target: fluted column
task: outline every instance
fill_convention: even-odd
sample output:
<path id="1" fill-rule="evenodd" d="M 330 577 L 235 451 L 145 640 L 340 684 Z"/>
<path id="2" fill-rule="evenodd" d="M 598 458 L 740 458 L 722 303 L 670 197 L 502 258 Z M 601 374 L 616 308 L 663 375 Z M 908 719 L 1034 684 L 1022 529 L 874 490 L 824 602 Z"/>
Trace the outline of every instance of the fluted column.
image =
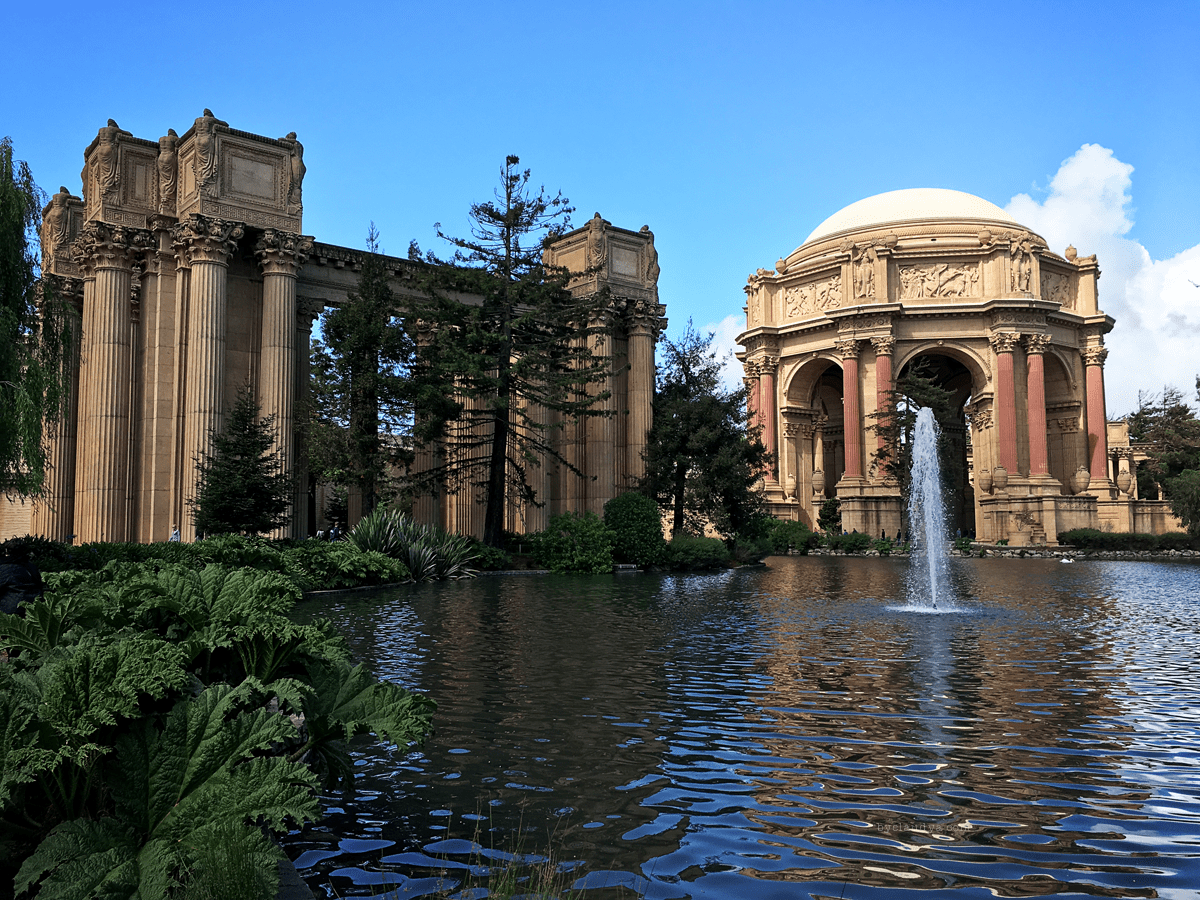
<path id="1" fill-rule="evenodd" d="M 778 368 L 778 357 L 767 356 L 759 360 L 759 388 L 760 392 L 759 413 L 763 428 L 762 436 L 763 443 L 773 459 L 768 468 L 768 477 L 779 480 L 779 450 L 776 432 L 776 406 L 775 375 Z"/>
<path id="2" fill-rule="evenodd" d="M 1017 426 L 1015 394 L 1014 351 L 1020 340 L 1020 334 L 1007 332 L 990 335 L 989 340 L 997 359 L 997 375 L 995 397 L 996 416 L 999 445 L 999 460 L 1010 476 L 1018 473 L 1017 440 L 1016 436 Z"/>
<path id="3" fill-rule="evenodd" d="M 153 248 L 153 236 L 148 230 L 88 221 L 71 251 L 85 276 L 79 407 L 81 411 L 77 438 L 74 530 L 80 543 L 95 541 L 124 541 L 129 538 L 127 509 L 129 470 L 130 389 L 132 357 L 131 298 L 133 265 L 139 256 Z"/>
<path id="4" fill-rule="evenodd" d="M 1109 483 L 1107 467 L 1108 453 L 1103 368 L 1108 352 L 1106 348 L 1100 346 L 1085 348 L 1082 352 L 1085 365 L 1088 441 L 1091 452 L 1090 459 L 1090 472 L 1093 482 Z"/>
<path id="5" fill-rule="evenodd" d="M 861 407 L 859 381 L 859 352 L 857 339 L 837 341 L 836 348 L 843 361 L 843 410 L 845 457 L 844 479 L 863 478 L 861 427 Z"/>
<path id="6" fill-rule="evenodd" d="M 311 331 L 314 322 L 324 309 L 324 300 L 317 298 L 297 298 L 297 312 L 295 322 L 295 371 L 293 407 L 293 424 L 297 425 L 295 418 L 298 410 L 307 410 L 309 400 Z M 292 535 L 300 540 L 309 536 L 309 453 L 303 437 L 305 429 L 301 425 L 292 431 L 296 436 L 294 471 L 296 475 L 293 496 Z"/>
<path id="7" fill-rule="evenodd" d="M 895 338 L 891 336 L 871 338 L 871 343 L 875 353 L 876 360 L 876 407 L 878 415 L 876 421 L 876 443 L 881 461 L 885 447 L 885 437 L 882 430 L 888 423 L 885 416 L 890 414 L 892 383 L 892 364 L 895 342 Z"/>
<path id="8" fill-rule="evenodd" d="M 1030 475 L 1036 477 L 1044 477 L 1049 475 L 1047 444 L 1047 431 L 1044 372 L 1044 354 L 1050 343 L 1050 335 L 1040 334 L 1030 334 L 1025 337 L 1027 358 L 1029 450 L 1030 454 Z"/>
<path id="9" fill-rule="evenodd" d="M 827 419 L 824 414 L 819 414 L 814 418 L 813 429 L 813 466 L 812 479 L 813 499 L 818 504 L 825 499 L 826 490 L 824 468 L 825 449 L 824 440 L 824 429 Z"/>
<path id="10" fill-rule="evenodd" d="M 68 388 L 58 418 L 46 424 L 48 447 L 45 493 L 37 499 L 32 512 L 31 533 L 54 540 L 68 542 L 74 533 L 74 501 L 81 331 L 83 294 L 82 279 L 49 275 L 43 277 L 49 279 L 57 301 L 62 304 L 69 319 L 69 337 L 70 371 Z"/>
<path id="11" fill-rule="evenodd" d="M 648 316 L 638 316 L 631 321 L 628 332 L 628 349 L 629 361 L 628 392 L 629 420 L 627 429 L 626 470 L 632 483 L 645 476 L 645 463 L 643 455 L 647 445 L 647 438 L 653 423 L 653 404 L 655 377 L 654 349 L 655 337 L 652 322 Z"/>
<path id="12" fill-rule="evenodd" d="M 295 480 L 296 473 L 294 408 L 295 404 L 297 319 L 296 279 L 299 268 L 313 247 L 311 238 L 267 228 L 256 244 L 255 251 L 263 272 L 263 305 L 258 393 L 260 413 L 264 418 L 273 417 L 274 434 L 282 472 Z M 274 538 L 295 536 L 297 524 L 293 518 L 292 524 L 275 530 L 269 535 Z M 293 495 L 293 512 L 296 504 Z"/>
<path id="13" fill-rule="evenodd" d="M 613 342 L 611 317 L 607 313 L 595 324 L 596 332 L 590 339 L 596 357 L 606 361 L 606 376 L 603 382 L 588 386 L 591 394 L 608 393 L 607 398 L 602 400 L 593 408 L 604 413 L 586 417 L 585 433 L 587 442 L 585 452 L 586 464 L 585 475 L 586 509 L 602 517 L 604 504 L 613 497 L 615 489 L 615 381 L 612 370 Z"/>
<path id="14" fill-rule="evenodd" d="M 226 283 L 228 258 L 245 232 L 241 224 L 199 215 L 193 215 L 173 228 L 174 243 L 183 261 L 191 270 L 187 329 L 188 349 L 184 411 L 184 521 L 180 523 L 183 540 L 194 540 L 193 506 L 197 491 L 196 464 L 211 455 L 213 434 L 220 429 L 222 421 L 227 305 Z"/>

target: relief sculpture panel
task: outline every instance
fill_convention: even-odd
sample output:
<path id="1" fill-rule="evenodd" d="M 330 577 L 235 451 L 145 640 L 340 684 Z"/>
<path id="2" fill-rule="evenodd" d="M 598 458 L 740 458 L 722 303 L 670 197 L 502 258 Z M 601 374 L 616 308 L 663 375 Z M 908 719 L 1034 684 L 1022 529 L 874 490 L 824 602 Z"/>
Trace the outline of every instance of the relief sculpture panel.
<path id="1" fill-rule="evenodd" d="M 901 266 L 899 272 L 901 299 L 918 299 L 948 297 L 970 297 L 979 296 L 979 264 L 930 263 L 932 264 Z"/>
<path id="2" fill-rule="evenodd" d="M 1063 309 L 1074 310 L 1076 305 L 1073 287 L 1070 276 L 1064 274 L 1052 272 L 1043 272 L 1041 278 L 1041 298 L 1061 304 Z"/>
<path id="3" fill-rule="evenodd" d="M 785 313 L 788 318 L 802 317 L 826 310 L 839 308 L 842 304 L 842 287 L 840 274 L 825 279 L 787 288 L 784 293 L 784 301 Z"/>

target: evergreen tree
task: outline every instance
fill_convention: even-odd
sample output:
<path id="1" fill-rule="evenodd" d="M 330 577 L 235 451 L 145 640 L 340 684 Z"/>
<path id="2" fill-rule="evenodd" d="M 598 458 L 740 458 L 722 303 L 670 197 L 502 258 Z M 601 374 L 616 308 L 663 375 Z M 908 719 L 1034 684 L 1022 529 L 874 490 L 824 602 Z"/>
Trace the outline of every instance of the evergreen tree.
<path id="1" fill-rule="evenodd" d="M 725 390 L 720 381 L 721 364 L 711 346 L 715 335 L 700 336 L 689 321 L 685 334 L 677 343 L 665 339 L 660 346 L 665 358 L 658 374 L 653 423 L 645 452 L 646 472 L 641 488 L 672 514 L 672 534 L 701 530 L 709 522 L 726 538 L 733 538 L 764 512 L 763 494 L 754 487 L 771 459 L 755 428 L 749 424 L 745 389 Z"/>
<path id="2" fill-rule="evenodd" d="M 1161 493 L 1170 503 L 1172 511 L 1192 534 L 1200 534 L 1200 421 L 1180 390 L 1168 386 L 1158 395 L 1139 394 L 1139 408 L 1128 419 L 1130 441 L 1148 445 L 1148 459 L 1138 470 L 1138 494 L 1145 498 L 1156 498 Z M 1197 395 L 1200 400 L 1200 378 L 1197 378 Z"/>
<path id="3" fill-rule="evenodd" d="M 391 275 L 380 252 L 377 230 L 372 222 L 368 232 L 367 249 L 357 287 L 348 294 L 346 304 L 325 313 L 322 322 L 323 341 L 313 341 L 313 410 L 309 432 L 310 460 L 313 471 L 326 480 L 349 489 L 357 516 L 369 515 L 383 494 L 391 493 L 389 473 L 411 461 L 407 437 L 411 427 L 411 405 L 407 397 L 407 376 L 412 357 L 412 340 L 401 319 L 390 284 Z"/>
<path id="4" fill-rule="evenodd" d="M 213 453 L 197 462 L 198 487 L 193 506 L 193 519 L 197 533 L 208 534 L 235 533 L 254 535 L 269 532 L 288 523 L 292 491 L 291 477 L 282 472 L 278 450 L 274 448 L 273 416 L 259 418 L 259 408 L 248 385 L 239 390 L 224 431 L 212 433 Z"/>
<path id="5" fill-rule="evenodd" d="M 45 197 L 34 181 L 27 163 L 14 160 L 11 139 L 0 138 L 0 492 L 35 495 L 43 488 L 46 463 L 46 425 L 58 418 L 64 407 L 70 384 L 71 343 L 77 330 L 74 312 L 53 293 L 48 279 L 39 279 L 40 269 L 35 255 L 36 231 Z"/>
<path id="6" fill-rule="evenodd" d="M 485 501 L 484 542 L 494 547 L 502 544 L 506 495 L 511 490 L 522 502 L 544 503 L 531 484 L 530 471 L 543 458 L 581 475 L 555 448 L 554 435 L 563 422 L 604 414 L 603 403 L 609 395 L 600 387 L 611 367 L 611 359 L 594 354 L 591 339 L 599 329 L 604 295 L 574 297 L 568 287 L 570 272 L 545 264 L 542 250 L 569 228 L 570 205 L 561 193 L 551 196 L 530 186 L 530 170 L 520 170 L 518 156 L 507 156 L 494 200 L 471 205 L 471 237 L 460 238 L 437 232 L 456 249 L 448 262 L 431 255 L 421 297 L 409 306 L 410 323 L 420 330 L 412 387 L 417 410 L 416 429 L 420 441 L 441 442 L 445 452 L 425 478 L 452 491 L 472 490 Z M 464 295 L 480 297 L 479 303 L 463 302 Z M 409 256 L 420 257 L 414 243 Z"/>

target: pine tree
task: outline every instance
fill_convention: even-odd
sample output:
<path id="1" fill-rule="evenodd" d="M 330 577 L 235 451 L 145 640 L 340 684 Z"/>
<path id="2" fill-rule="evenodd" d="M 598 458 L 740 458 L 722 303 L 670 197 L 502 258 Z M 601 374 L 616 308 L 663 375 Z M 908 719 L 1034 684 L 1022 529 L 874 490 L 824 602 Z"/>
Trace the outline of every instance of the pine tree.
<path id="1" fill-rule="evenodd" d="M 273 416 L 259 418 L 260 411 L 249 386 L 243 386 L 239 391 L 223 432 L 213 432 L 213 453 L 197 462 L 198 486 L 192 517 L 198 534 L 235 533 L 254 535 L 268 532 L 287 524 L 292 494 L 291 477 L 282 471 L 278 450 L 274 448 Z"/>
<path id="2" fill-rule="evenodd" d="M 34 495 L 43 488 L 46 463 L 46 426 L 62 413 L 70 383 L 71 342 L 77 329 L 74 312 L 54 295 L 49 280 L 41 279 L 32 243 L 45 199 L 24 161 L 14 161 L 11 139 L 0 139 L 0 492 Z"/>
<path id="3" fill-rule="evenodd" d="M 343 305 L 324 314 L 322 325 L 324 342 L 314 341 L 313 368 L 314 411 L 310 436 L 310 458 L 314 469 L 327 480 L 350 489 L 356 506 L 354 518 L 369 515 L 383 494 L 388 493 L 389 472 L 406 464 L 411 456 L 406 438 L 411 428 L 411 404 L 408 398 L 407 376 L 412 357 L 412 340 L 401 319 L 390 284 L 391 275 L 380 253 L 377 230 L 372 222 L 368 232 L 367 252 L 357 286 Z"/>
<path id="4" fill-rule="evenodd" d="M 726 538 L 733 538 L 763 513 L 764 500 L 755 486 L 770 458 L 756 428 L 749 424 L 745 389 L 727 390 L 721 385 L 721 364 L 712 348 L 713 334 L 702 336 L 693 330 L 690 320 L 684 335 L 677 343 L 666 339 L 661 346 L 664 359 L 658 375 L 653 424 L 645 451 L 646 471 L 641 488 L 672 513 L 672 532 L 699 531 L 711 523 Z"/>
<path id="5" fill-rule="evenodd" d="M 574 296 L 568 288 L 570 272 L 544 264 L 543 249 L 569 227 L 570 206 L 562 195 L 547 196 L 543 187 L 532 191 L 529 169 L 520 170 L 518 156 L 507 156 L 494 200 L 471 205 L 472 237 L 460 238 L 437 232 L 457 249 L 448 262 L 431 255 L 423 295 L 409 307 L 410 323 L 420 328 L 413 384 L 418 440 L 442 444 L 445 451 L 434 469 L 419 474 L 452 490 L 475 491 L 485 501 L 484 542 L 495 547 L 502 543 L 506 497 L 510 489 L 523 502 L 544 503 L 531 485 L 530 470 L 544 458 L 581 475 L 556 449 L 554 435 L 562 422 L 602 414 L 608 394 L 599 388 L 611 367 L 611 359 L 593 354 L 591 337 L 599 331 L 604 295 Z M 472 295 L 480 298 L 478 303 L 463 301 Z M 409 256 L 420 256 L 414 244 Z"/>

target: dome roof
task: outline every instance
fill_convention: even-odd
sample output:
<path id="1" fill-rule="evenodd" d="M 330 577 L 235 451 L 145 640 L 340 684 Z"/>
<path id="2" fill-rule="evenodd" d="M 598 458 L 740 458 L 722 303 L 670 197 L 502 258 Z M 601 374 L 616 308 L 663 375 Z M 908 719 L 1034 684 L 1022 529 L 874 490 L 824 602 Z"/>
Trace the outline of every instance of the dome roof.
<path id="1" fill-rule="evenodd" d="M 1010 226 L 1019 224 L 1015 219 L 995 204 L 976 196 L 955 190 L 935 188 L 917 188 L 892 191 L 869 197 L 848 205 L 825 220 L 809 235 L 803 244 L 809 244 L 839 233 L 895 223 L 935 220 L 951 220 L 990 221 Z"/>

